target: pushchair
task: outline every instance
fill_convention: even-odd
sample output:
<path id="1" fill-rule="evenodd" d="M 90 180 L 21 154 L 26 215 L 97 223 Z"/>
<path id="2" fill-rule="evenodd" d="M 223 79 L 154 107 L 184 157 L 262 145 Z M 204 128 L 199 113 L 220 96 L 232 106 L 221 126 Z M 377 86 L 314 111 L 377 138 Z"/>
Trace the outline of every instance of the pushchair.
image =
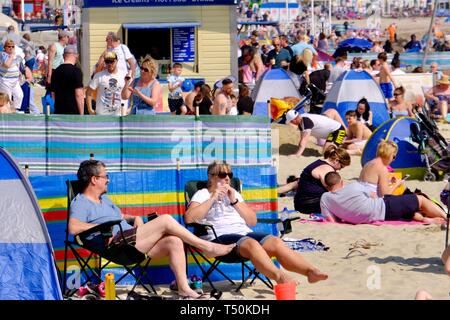
<path id="1" fill-rule="evenodd" d="M 418 152 L 424 156 L 427 171 L 422 179 L 425 181 L 435 181 L 443 176 L 444 180 L 448 180 L 450 177 L 450 151 L 448 143 L 445 139 L 439 132 L 438 128 L 435 122 L 424 112 L 416 111 L 415 115 L 417 122 L 410 125 L 411 137 L 414 142 L 418 143 Z"/>
<path id="2" fill-rule="evenodd" d="M 308 111 L 311 103 L 312 91 L 308 88 L 302 92 L 302 96 L 299 102 L 292 106 L 286 104 L 282 109 L 278 106 L 271 104 L 270 106 L 270 110 L 272 122 L 281 124 L 285 124 L 286 120 L 286 113 L 290 110 L 295 110 L 301 113 Z"/>

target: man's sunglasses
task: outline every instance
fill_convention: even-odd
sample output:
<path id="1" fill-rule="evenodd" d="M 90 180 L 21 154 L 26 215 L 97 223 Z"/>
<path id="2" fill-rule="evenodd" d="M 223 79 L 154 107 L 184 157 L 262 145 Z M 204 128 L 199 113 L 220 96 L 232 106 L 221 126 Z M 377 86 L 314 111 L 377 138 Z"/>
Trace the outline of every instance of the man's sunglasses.
<path id="1" fill-rule="evenodd" d="M 149 69 L 144 67 L 140 67 L 140 70 L 145 72 L 149 72 Z"/>
<path id="2" fill-rule="evenodd" d="M 220 172 L 216 174 L 213 175 L 217 175 L 220 179 L 223 179 L 227 177 L 227 176 L 231 179 L 233 178 L 233 174 L 232 172 L 226 173 L 228 172 Z"/>
<path id="3" fill-rule="evenodd" d="M 5 48 L 14 48 L 16 46 L 5 46 Z"/>
<path id="4" fill-rule="evenodd" d="M 115 63 L 116 60 L 105 60 L 105 64 L 111 64 Z"/>

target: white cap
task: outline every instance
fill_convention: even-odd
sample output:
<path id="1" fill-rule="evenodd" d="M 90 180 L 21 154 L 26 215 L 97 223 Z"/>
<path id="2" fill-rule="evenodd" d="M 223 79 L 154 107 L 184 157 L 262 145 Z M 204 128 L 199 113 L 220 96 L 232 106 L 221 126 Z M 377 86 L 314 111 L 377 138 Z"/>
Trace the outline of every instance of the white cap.
<path id="1" fill-rule="evenodd" d="M 286 115 L 286 124 L 289 124 L 292 120 L 296 119 L 299 115 L 299 113 L 295 110 L 289 110 Z"/>

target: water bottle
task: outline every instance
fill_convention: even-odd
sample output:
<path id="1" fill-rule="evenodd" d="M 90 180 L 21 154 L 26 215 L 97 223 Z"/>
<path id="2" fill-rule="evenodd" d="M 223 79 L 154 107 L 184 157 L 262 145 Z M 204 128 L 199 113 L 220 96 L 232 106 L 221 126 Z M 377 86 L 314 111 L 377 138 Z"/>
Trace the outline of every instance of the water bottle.
<path id="1" fill-rule="evenodd" d="M 223 215 L 225 208 L 225 204 L 226 200 L 225 197 L 227 196 L 219 196 L 215 202 L 215 207 L 216 211 L 219 215 Z M 219 188 L 223 185 L 222 184 L 221 182 L 217 182 L 217 188 Z"/>
<path id="2" fill-rule="evenodd" d="M 287 220 L 288 218 L 288 211 L 287 207 L 284 207 L 284 208 L 280 215 L 280 220 L 283 222 Z"/>
<path id="3" fill-rule="evenodd" d="M 115 285 L 114 274 L 110 273 L 107 273 L 105 276 L 105 287 L 106 295 L 105 299 L 108 300 L 116 300 L 116 292 Z"/>

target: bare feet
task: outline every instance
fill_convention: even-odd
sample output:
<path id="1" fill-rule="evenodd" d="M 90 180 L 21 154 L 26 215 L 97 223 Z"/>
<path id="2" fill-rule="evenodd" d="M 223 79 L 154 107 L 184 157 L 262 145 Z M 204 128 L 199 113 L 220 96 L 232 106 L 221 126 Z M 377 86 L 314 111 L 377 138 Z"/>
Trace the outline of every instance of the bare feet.
<path id="1" fill-rule="evenodd" d="M 432 218 L 424 217 L 422 221 L 423 223 L 430 224 L 444 224 L 446 223 L 446 219 L 440 217 Z"/>
<path id="2" fill-rule="evenodd" d="M 196 299 L 196 298 L 200 297 L 200 294 L 193 290 L 188 286 L 183 290 L 179 289 L 178 291 L 178 295 L 182 297 L 188 298 L 192 298 Z"/>
<path id="3" fill-rule="evenodd" d="M 211 242 L 210 242 L 207 249 L 206 247 L 204 250 L 208 258 L 211 258 L 219 256 L 223 256 L 229 253 L 235 248 L 236 244 L 234 244 L 224 245 Z"/>
<path id="4" fill-rule="evenodd" d="M 328 275 L 324 273 L 317 269 L 313 269 L 309 271 L 307 275 L 308 281 L 310 283 L 314 283 L 328 279 Z"/>
<path id="5" fill-rule="evenodd" d="M 278 284 L 283 283 L 295 283 L 297 285 L 299 284 L 295 279 L 291 278 L 288 274 L 281 270 L 280 271 L 278 279 L 274 279 Z"/>

